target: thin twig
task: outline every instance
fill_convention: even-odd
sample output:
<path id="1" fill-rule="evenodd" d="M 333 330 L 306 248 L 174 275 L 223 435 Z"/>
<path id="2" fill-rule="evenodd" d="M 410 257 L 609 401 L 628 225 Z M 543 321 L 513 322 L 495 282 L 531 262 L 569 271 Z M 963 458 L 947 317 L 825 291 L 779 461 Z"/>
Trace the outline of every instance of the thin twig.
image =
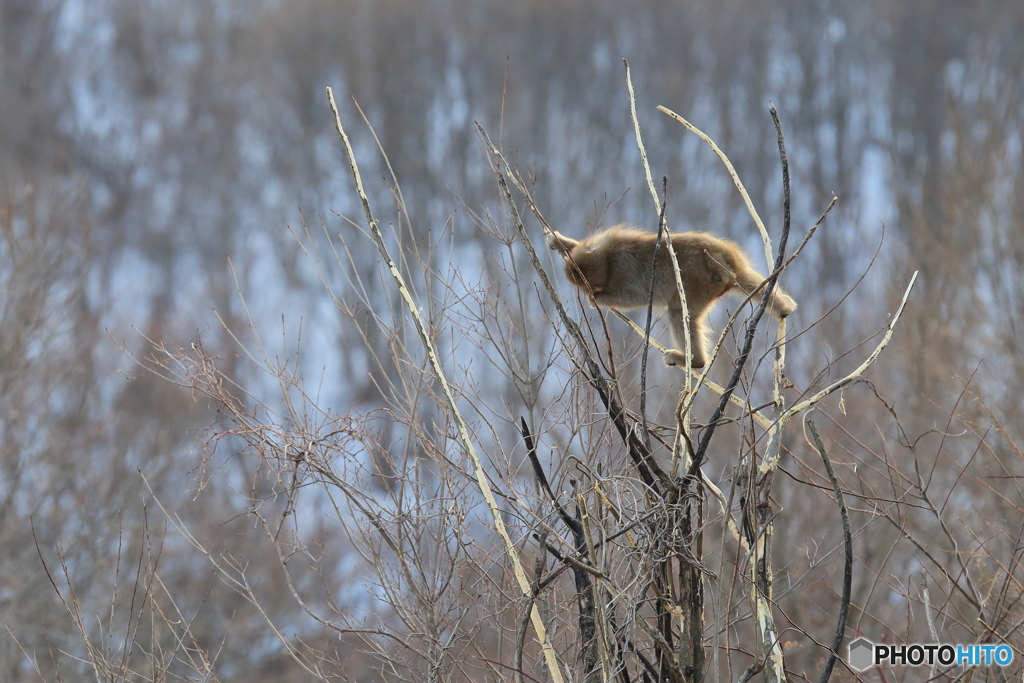
<path id="1" fill-rule="evenodd" d="M 640 413 L 644 438 L 648 448 L 650 448 L 650 437 L 646 413 L 647 385 L 647 369 L 648 353 L 650 345 L 650 332 L 653 314 L 654 291 L 657 271 L 657 261 L 662 242 L 662 237 L 665 230 L 665 214 L 667 203 L 667 175 L 663 180 L 663 194 L 656 241 L 652 260 L 649 296 L 644 334 L 644 346 L 641 365 Z M 667 248 L 672 249 L 670 243 Z"/>
<path id="2" fill-rule="evenodd" d="M 626 72 L 627 90 L 630 107 L 631 118 L 634 124 L 634 130 L 640 153 L 642 162 L 645 172 L 647 185 L 657 211 L 662 202 L 660 201 L 656 192 L 652 175 L 647 158 L 646 151 L 643 145 L 636 111 L 634 90 L 632 85 L 630 68 L 627 60 L 623 59 Z"/>

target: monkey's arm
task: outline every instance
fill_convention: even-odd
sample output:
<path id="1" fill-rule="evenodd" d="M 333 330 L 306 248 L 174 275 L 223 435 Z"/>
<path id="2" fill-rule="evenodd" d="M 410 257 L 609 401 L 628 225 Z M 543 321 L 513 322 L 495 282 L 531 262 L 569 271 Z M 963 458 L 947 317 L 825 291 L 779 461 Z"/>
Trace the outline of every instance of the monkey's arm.
<path id="1" fill-rule="evenodd" d="M 578 241 L 566 237 L 556 231 L 554 231 L 546 237 L 546 242 L 550 249 L 567 254 L 578 245 Z"/>
<path id="2" fill-rule="evenodd" d="M 709 267 L 717 278 L 722 278 L 727 282 L 733 282 L 744 295 L 761 291 L 766 282 L 765 278 L 751 266 L 747 258 L 738 247 L 733 246 L 729 249 L 724 249 L 718 254 L 713 254 L 706 252 Z M 773 289 L 768 309 L 771 314 L 778 318 L 785 318 L 797 308 L 796 302 L 777 285 Z"/>
<path id="3" fill-rule="evenodd" d="M 773 290 L 769 303 L 768 312 L 778 318 L 785 318 L 797 308 L 797 303 L 776 284 Z M 761 292 L 766 280 L 758 273 L 751 270 L 738 272 L 737 281 L 740 289 L 746 294 L 752 291 Z"/>

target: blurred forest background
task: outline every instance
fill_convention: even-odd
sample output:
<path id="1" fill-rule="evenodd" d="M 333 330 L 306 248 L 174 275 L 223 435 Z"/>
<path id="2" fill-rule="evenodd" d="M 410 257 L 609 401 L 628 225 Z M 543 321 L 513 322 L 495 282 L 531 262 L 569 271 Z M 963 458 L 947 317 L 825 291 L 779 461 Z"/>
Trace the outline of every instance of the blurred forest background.
<path id="1" fill-rule="evenodd" d="M 84 640 L 43 568 L 40 554 L 66 598 L 61 556 L 86 624 L 102 643 L 125 636 L 104 631 L 113 597 L 131 593 L 136 566 L 159 559 L 163 595 L 173 600 L 223 681 L 306 681 L 252 602 L 221 581 L 209 560 L 168 526 L 154 496 L 203 542 L 247 566 L 265 611 L 289 638 L 327 639 L 289 595 L 268 537 L 245 513 L 260 499 L 257 458 L 233 457 L 230 440 L 206 446 L 218 417 L 204 398 L 137 367 L 160 344 L 198 344 L 254 395 L 276 391 L 276 381 L 250 364 L 232 336 L 249 345 L 256 330 L 272 358 L 292 355 L 321 404 L 341 413 L 355 406 L 385 443 L 389 429 L 375 409 L 390 405 L 375 360 L 388 352 L 389 339 L 338 308 L 296 238 L 329 252 L 325 234 L 342 234 L 365 283 L 377 287 L 375 246 L 340 216 L 362 216 L 323 90 L 333 86 L 378 212 L 394 206 L 384 162 L 348 94 L 363 108 L 399 180 L 410 221 L 399 233 L 465 290 L 500 280 L 510 252 L 480 222 L 504 211 L 475 121 L 535 179 L 534 196 L 551 225 L 572 237 L 621 221 L 657 228 L 629 116 L 622 57 L 630 61 L 647 151 L 656 177 L 668 176 L 668 217 L 673 229 L 710 230 L 743 243 L 764 271 L 758 234 L 722 166 L 702 142 L 653 108 L 665 104 L 711 135 L 732 159 L 774 236 L 781 227 L 781 186 L 770 100 L 782 115 L 793 173 L 794 231 L 802 235 L 836 193 L 838 207 L 782 281 L 800 303 L 789 330 L 795 337 L 852 292 L 834 313 L 790 343 L 787 376 L 803 392 L 856 367 L 874 343 L 842 355 L 883 328 L 915 269 L 922 274 L 892 343 L 862 383 L 831 400 L 818 420 L 838 462 L 849 463 L 868 450 L 898 468 L 918 462 L 962 547 L 922 536 L 921 545 L 938 555 L 986 549 L 978 591 L 1016 604 L 1022 510 L 1020 441 L 1024 438 L 1024 3 L 1002 0 L 725 0 L 715 3 L 603 0 L 372 0 L 91 0 L 1 0 L 0 5 L 0 604 L 0 680 L 79 680 Z M 834 524 L 838 513 L 797 462 L 774 489 L 790 520 L 776 535 L 778 564 L 799 575 L 804 560 L 823 591 L 821 600 L 782 601 L 787 617 L 828 639 L 839 556 L 801 560 L 823 542 L 822 515 Z M 892 525 L 860 535 L 855 600 L 880 599 L 906 622 L 918 597 L 911 586 L 925 562 Z M 514 436 L 518 414 L 544 412 L 525 403 L 512 377 L 488 370 L 486 348 L 465 368 L 477 400 L 509 418 L 487 428 Z M 344 536 L 315 521 L 309 528 L 333 558 L 327 584 L 358 595 L 364 564 Z M 391 679 L 342 639 L 352 680 Z M 664 399 L 653 399 L 661 420 L 671 420 L 673 373 L 651 367 Z M 325 276 L 338 296 L 355 287 L 353 274 L 336 267 Z M 881 637 L 889 625 L 868 620 L 859 626 L 867 637 Z M 551 331 L 528 342 L 552 353 Z M 728 476 L 728 462 L 717 462 L 713 477 Z"/>

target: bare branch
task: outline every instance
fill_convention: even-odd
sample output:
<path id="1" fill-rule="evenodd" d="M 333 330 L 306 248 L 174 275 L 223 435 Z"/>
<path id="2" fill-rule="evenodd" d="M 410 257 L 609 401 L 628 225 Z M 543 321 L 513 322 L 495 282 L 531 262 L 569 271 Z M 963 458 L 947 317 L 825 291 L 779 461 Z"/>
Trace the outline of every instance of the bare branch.
<path id="1" fill-rule="evenodd" d="M 490 510 L 494 526 L 505 545 L 520 591 L 525 598 L 530 599 L 532 595 L 530 583 L 520 562 L 518 552 L 506 529 L 501 510 L 496 503 L 480 459 L 469 435 L 468 429 L 458 407 L 421 316 L 419 306 L 412 297 L 402 275 L 390 256 L 364 191 L 355 156 L 348 138 L 344 131 L 331 88 L 327 87 L 327 92 L 330 105 L 335 117 L 336 128 L 342 140 L 369 228 L 380 252 L 408 308 L 425 349 L 432 370 L 441 388 L 446 404 L 455 423 L 459 437 L 472 462 L 478 486 Z M 545 626 L 535 604 L 531 608 L 533 625 L 546 659 L 550 675 L 556 683 L 562 683 L 562 676 L 556 654 L 548 640 Z"/>
<path id="2" fill-rule="evenodd" d="M 766 265 L 771 268 L 775 260 L 773 254 L 770 238 L 766 228 L 755 208 L 751 199 L 731 162 L 722 150 L 716 145 L 712 139 L 681 116 L 664 106 L 658 106 L 657 109 L 674 119 L 707 143 L 724 164 L 740 194 L 761 235 L 765 248 Z"/>

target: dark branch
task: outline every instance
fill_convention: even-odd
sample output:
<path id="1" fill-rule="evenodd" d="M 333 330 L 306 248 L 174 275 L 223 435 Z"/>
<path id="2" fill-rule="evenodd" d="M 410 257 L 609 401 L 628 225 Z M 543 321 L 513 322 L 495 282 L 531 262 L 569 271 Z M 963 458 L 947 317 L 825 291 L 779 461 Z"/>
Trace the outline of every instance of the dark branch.
<path id="1" fill-rule="evenodd" d="M 848 511 L 844 499 L 840 484 L 815 425 L 813 421 L 807 420 L 808 426 L 832 484 L 840 511 L 843 529 L 845 549 L 843 589 L 838 621 L 832 648 L 825 667 L 819 679 L 819 683 L 827 683 L 833 670 L 837 657 L 837 653 L 842 644 L 851 598 L 853 551 L 851 530 Z"/>
<path id="2" fill-rule="evenodd" d="M 525 419 L 521 416 L 521 429 L 527 449 L 528 457 L 533 467 L 535 474 L 543 489 L 547 493 L 560 517 L 569 528 L 574 536 L 580 536 L 583 530 L 579 520 L 568 513 L 560 503 L 550 486 L 537 455 L 534 441 Z"/>
<path id="3" fill-rule="evenodd" d="M 785 255 L 791 224 L 790 180 L 789 175 L 788 159 L 785 148 L 784 136 L 777 112 L 772 104 L 769 109 L 778 132 L 778 143 L 782 165 L 784 222 L 778 253 L 773 271 L 768 279 L 760 302 L 747 325 L 746 333 L 741 353 L 736 359 L 733 373 L 707 427 L 701 437 L 693 463 L 689 470 L 689 476 L 693 476 L 702 463 L 711 439 L 738 382 L 751 350 L 757 327 L 765 311 L 779 276 L 786 261 Z"/>

